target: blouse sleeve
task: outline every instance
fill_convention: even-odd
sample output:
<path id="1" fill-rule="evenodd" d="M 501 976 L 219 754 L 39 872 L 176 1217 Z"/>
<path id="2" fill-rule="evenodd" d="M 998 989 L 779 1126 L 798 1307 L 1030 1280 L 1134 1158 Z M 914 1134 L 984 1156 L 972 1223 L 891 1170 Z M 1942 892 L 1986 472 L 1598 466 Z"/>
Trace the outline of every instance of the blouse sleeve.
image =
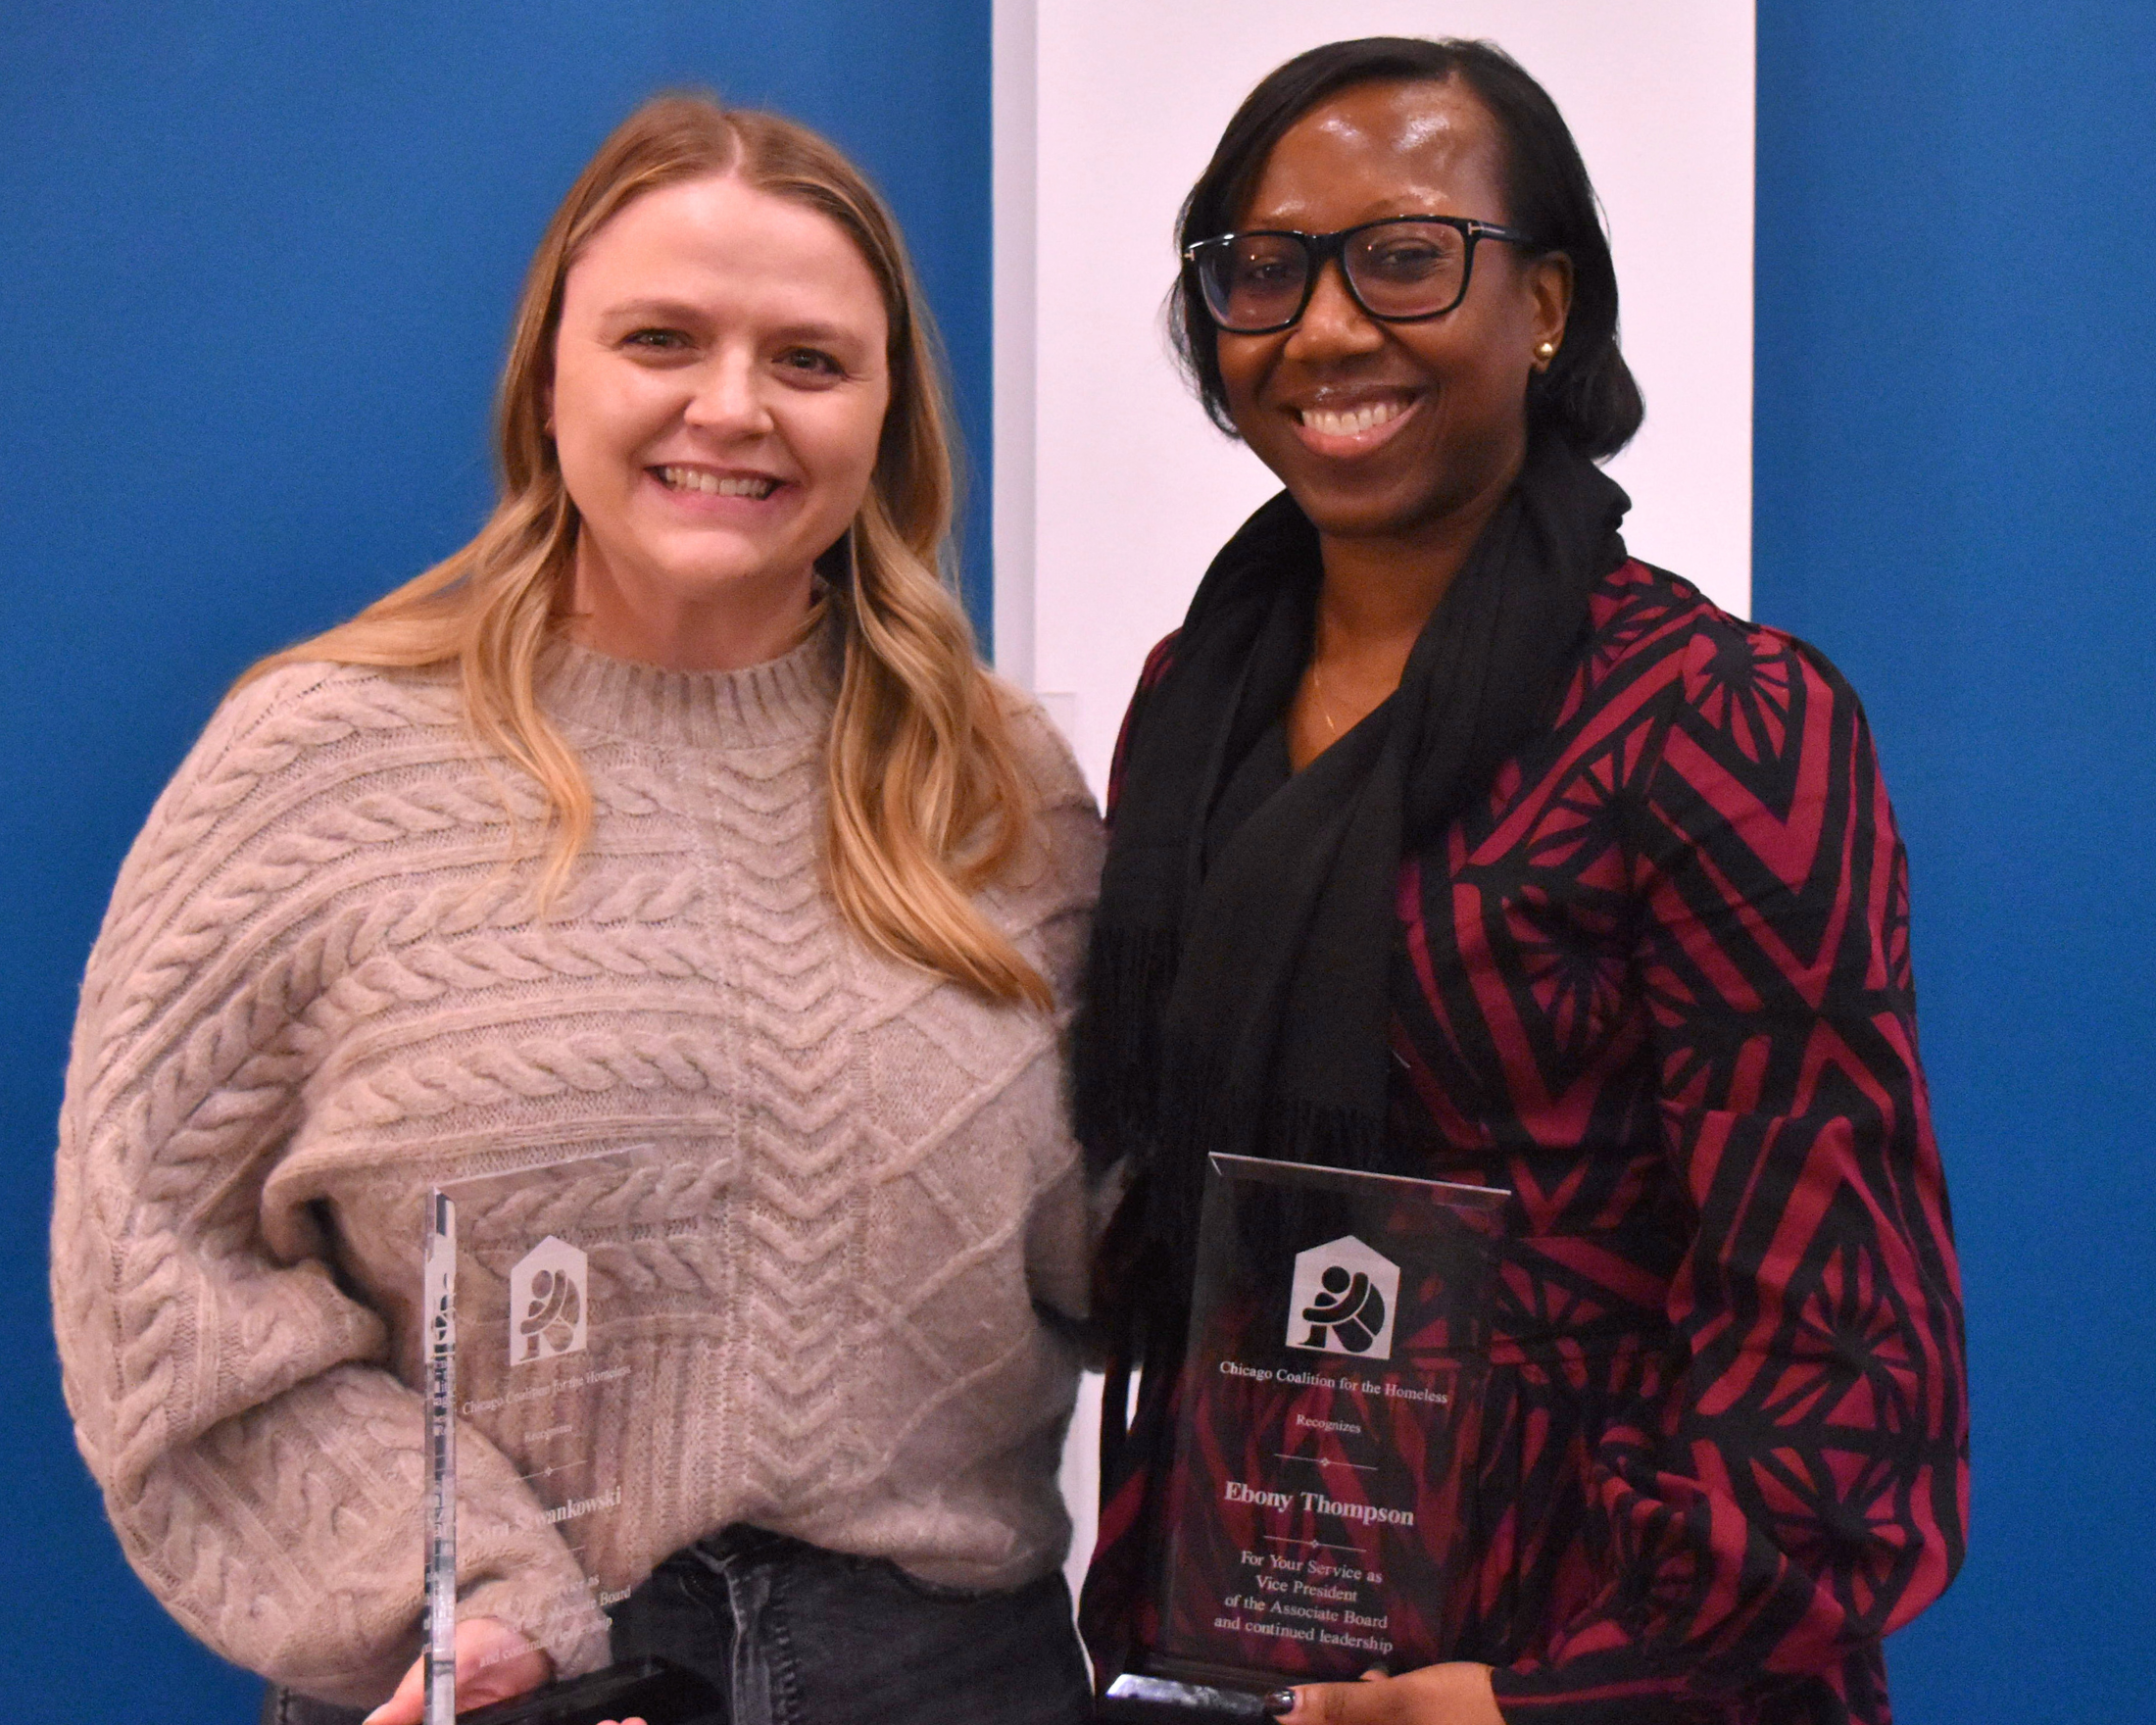
<path id="1" fill-rule="evenodd" d="M 180 1623 L 225 1657 L 309 1694 L 347 1703 L 378 1703 L 416 1651 L 421 1589 L 421 1421 L 418 1398 L 390 1371 L 384 1320 L 342 1287 L 302 1216 L 278 1218 L 265 1192 L 303 1103 L 311 1057 L 307 1010 L 330 959 L 303 905 L 314 851 L 335 835 L 291 827 L 292 764 L 392 720 L 352 690 L 295 700 L 282 672 L 229 702 L 158 805 L 124 866 L 84 980 L 62 1116 L 53 1224 L 52 1291 L 65 1392 L 83 1454 L 131 1565 Z M 460 1433 L 460 1613 L 501 1616 L 544 1646 L 565 1671 L 604 1662 L 606 1625 L 595 1609 L 559 1615 L 559 1600 L 582 1596 L 576 1566 L 503 1455 L 468 1426 Z"/>
<path id="2" fill-rule="evenodd" d="M 1650 1015 L 1663 1147 L 1694 1227 L 1667 1300 L 1673 1350 L 1663 1394 L 1634 1406 L 1602 1436 L 1589 1483 L 1606 1584 L 1538 1661 L 1497 1671 L 1494 1691 L 1509 1719 L 1574 1722 L 1728 1715 L 1763 1691 L 1832 1691 L 1845 1707 L 1877 1677 L 1877 1642 L 1938 1596 L 1960 1563 L 1967 1504 L 1967 1424 L 1958 1267 L 1917 1048 L 1908 944 L 1906 864 L 1860 705 L 1831 665 L 1788 637 L 1723 620 L 1695 635 L 1636 806 L 1637 980 Z"/>

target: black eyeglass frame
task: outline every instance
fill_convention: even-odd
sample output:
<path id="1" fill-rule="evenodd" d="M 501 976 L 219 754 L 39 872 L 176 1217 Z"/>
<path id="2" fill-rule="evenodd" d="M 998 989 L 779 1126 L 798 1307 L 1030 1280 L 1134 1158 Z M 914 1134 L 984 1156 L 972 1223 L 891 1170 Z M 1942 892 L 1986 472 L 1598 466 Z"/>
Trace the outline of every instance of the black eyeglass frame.
<path id="1" fill-rule="evenodd" d="M 1358 309 L 1373 320 L 1390 323 L 1419 322 L 1447 315 L 1464 301 L 1472 279 L 1473 261 L 1478 243 L 1485 238 L 1541 250 L 1540 243 L 1526 232 L 1478 220 L 1442 215 L 1410 215 L 1383 219 L 1323 234 L 1285 229 L 1243 230 L 1201 239 L 1184 248 L 1181 258 L 1194 276 L 1198 299 L 1218 332 L 1242 335 L 1271 334 L 1293 327 L 1304 314 L 1327 264 L 1338 262 L 1345 289 Z M 1353 238 L 1370 230 L 1404 223 L 1441 224 L 1460 232 L 1466 244 L 1458 292 L 1450 303 L 1431 312 L 1397 315 L 1377 312 L 1366 303 L 1346 265 L 1346 248 Z M 1299 242 L 1309 263 L 1302 291 L 1292 317 L 1259 326 L 1235 326 L 1224 321 L 1207 292 L 1200 253 L 1250 238 L 1287 238 Z"/>

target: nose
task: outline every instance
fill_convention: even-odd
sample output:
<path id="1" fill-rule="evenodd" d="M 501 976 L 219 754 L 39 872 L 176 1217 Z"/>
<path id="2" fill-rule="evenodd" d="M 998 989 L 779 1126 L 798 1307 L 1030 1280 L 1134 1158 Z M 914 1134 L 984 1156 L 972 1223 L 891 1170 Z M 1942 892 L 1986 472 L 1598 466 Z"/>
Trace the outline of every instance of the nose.
<path id="1" fill-rule="evenodd" d="M 762 381 L 753 353 L 721 348 L 691 372 L 691 391 L 682 411 L 685 425 L 722 440 L 741 441 L 768 435 L 775 425 L 762 390 Z"/>
<path id="2" fill-rule="evenodd" d="M 1302 359 L 1332 358 L 1371 351 L 1383 343 L 1383 333 L 1349 294 L 1339 259 L 1330 259 L 1322 268 L 1300 320 L 1288 333 L 1288 353 Z"/>

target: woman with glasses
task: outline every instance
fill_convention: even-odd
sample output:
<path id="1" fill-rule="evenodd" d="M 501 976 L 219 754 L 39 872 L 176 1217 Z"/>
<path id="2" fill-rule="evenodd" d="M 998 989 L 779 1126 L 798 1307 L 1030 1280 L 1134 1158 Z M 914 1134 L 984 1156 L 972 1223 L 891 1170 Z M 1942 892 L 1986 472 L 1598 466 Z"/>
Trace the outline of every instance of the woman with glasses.
<path id="1" fill-rule="evenodd" d="M 1200 1171 L 1217 1150 L 1502 1188 L 1506 1198 L 1459 1538 L 1444 1662 L 1279 1692 L 1268 1709 L 1306 1722 L 1885 1721 L 1883 1638 L 1940 1593 L 1963 1554 L 1966 1427 L 1957 1270 L 1915 1040 L 1904 858 L 1855 694 L 1809 646 L 1720 612 L 1683 579 L 1631 559 L 1618 532 L 1628 499 L 1596 467 L 1636 431 L 1642 402 L 1617 347 L 1617 285 L 1585 166 L 1546 93 L 1491 45 L 1380 38 L 1320 47 L 1272 73 L 1239 110 L 1185 206 L 1174 327 L 1204 407 L 1284 483 L 1217 556 L 1181 627 L 1148 663 L 1122 737 L 1077 1071 L 1081 1135 L 1096 1156 L 1132 1155 L 1144 1170 L 1114 1228 L 1103 1286 L 1122 1292 L 1103 1462 L 1102 1535 L 1082 1612 L 1098 1666 L 1122 1671 L 1154 1635 Z"/>

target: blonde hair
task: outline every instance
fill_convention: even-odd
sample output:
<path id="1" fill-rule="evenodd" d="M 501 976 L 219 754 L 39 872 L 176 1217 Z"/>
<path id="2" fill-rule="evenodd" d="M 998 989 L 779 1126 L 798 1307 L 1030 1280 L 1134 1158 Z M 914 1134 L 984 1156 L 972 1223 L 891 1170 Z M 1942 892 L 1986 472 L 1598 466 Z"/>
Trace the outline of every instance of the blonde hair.
<path id="1" fill-rule="evenodd" d="M 939 571 L 953 515 L 955 487 L 936 336 L 891 214 L 858 170 L 817 133 L 767 112 L 726 110 L 704 96 L 665 96 L 644 104 L 606 140 L 556 212 L 534 255 L 517 306 L 496 412 L 502 497 L 470 543 L 342 624 L 258 663 L 241 681 L 300 660 L 406 667 L 456 665 L 466 718 L 483 744 L 537 781 L 551 813 L 541 902 L 559 890 L 591 835 L 595 804 L 581 762 L 537 702 L 534 677 L 544 651 L 559 634 L 579 523 L 545 420 L 565 274 L 593 234 L 634 198 L 664 185 L 721 174 L 826 215 L 857 244 L 880 287 L 889 323 L 890 398 L 870 485 L 850 528 L 850 570 L 833 580 L 830 598 L 844 635 L 844 665 L 827 754 L 823 868 L 842 916 L 870 945 L 998 1002 L 1050 1005 L 1047 983 L 970 897 L 1008 868 L 1025 842 L 1033 802 L 997 687 L 977 659 L 967 618 Z"/>

